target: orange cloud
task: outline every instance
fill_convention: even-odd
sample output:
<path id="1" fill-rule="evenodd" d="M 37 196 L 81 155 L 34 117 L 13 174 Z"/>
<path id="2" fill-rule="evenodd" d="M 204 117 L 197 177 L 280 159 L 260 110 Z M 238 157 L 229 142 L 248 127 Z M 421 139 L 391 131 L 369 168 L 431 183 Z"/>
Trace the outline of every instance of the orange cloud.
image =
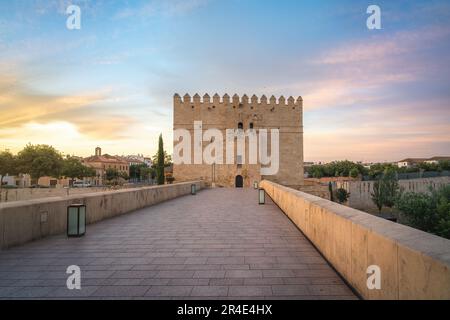
<path id="1" fill-rule="evenodd" d="M 450 117 L 450 109 L 445 108 L 446 103 L 438 100 L 429 100 L 426 110 L 420 102 L 405 103 L 396 105 L 386 104 L 376 108 L 354 109 L 332 115 L 323 115 L 320 125 L 314 124 L 313 126 L 305 125 L 305 160 L 316 161 L 329 161 L 339 159 L 343 159 L 343 155 L 350 160 L 375 161 L 395 161 L 401 158 L 429 156 L 448 154 L 450 150 L 450 127 L 447 122 Z"/>

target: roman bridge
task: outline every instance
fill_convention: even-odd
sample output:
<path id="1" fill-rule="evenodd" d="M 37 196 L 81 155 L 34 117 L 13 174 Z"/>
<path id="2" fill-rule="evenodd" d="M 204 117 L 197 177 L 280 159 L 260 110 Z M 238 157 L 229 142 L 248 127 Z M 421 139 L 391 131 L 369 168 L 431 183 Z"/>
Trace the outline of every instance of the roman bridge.
<path id="1" fill-rule="evenodd" d="M 112 299 L 401 299 L 450 298 L 450 241 L 390 222 L 344 206 L 269 182 L 264 181 L 261 185 L 267 193 L 265 205 L 258 205 L 258 191 L 251 189 L 205 188 L 202 182 L 195 182 L 200 192 L 190 196 L 191 182 L 171 185 L 0 204 L 0 299 L 55 298 Z M 87 231 L 85 236 L 80 238 L 65 237 L 67 205 L 83 202 L 87 208 Z M 66 269 L 72 265 L 79 266 L 81 271 L 81 290 L 68 290 L 66 283 L 68 276 Z M 380 289 L 370 290 L 367 285 L 367 267 L 377 265 L 381 271 Z"/>

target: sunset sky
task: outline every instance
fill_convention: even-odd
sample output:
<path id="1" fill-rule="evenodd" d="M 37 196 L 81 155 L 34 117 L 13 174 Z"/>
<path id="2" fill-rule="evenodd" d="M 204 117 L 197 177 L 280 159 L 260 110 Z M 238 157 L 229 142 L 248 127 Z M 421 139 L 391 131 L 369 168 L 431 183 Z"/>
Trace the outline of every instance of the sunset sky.
<path id="1" fill-rule="evenodd" d="M 161 131 L 171 152 L 172 141 L 172 98 L 174 93 L 227 94 L 304 96 L 305 161 L 328 161 L 336 159 L 367 161 L 393 161 L 408 157 L 427 157 L 437 155 L 450 155 L 450 1 L 361 1 L 177 0 L 130 0 L 126 1 L 100 0 L 20 0 L 14 1 L 0 0 L 0 150 L 7 148 L 15 153 L 29 142 L 50 144 L 65 153 L 86 156 L 93 154 L 96 145 L 111 154 L 153 154 L 157 147 L 157 137 Z M 67 30 L 65 10 L 70 3 L 79 5 L 82 10 L 82 30 Z M 367 6 L 378 4 L 382 11 L 382 30 L 367 30 Z"/>

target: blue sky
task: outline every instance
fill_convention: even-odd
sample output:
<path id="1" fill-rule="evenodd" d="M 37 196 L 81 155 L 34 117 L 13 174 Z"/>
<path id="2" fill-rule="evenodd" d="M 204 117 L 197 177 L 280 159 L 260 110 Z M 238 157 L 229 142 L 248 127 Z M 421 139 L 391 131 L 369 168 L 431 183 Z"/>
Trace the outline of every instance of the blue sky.
<path id="1" fill-rule="evenodd" d="M 304 96 L 305 160 L 324 161 L 343 159 L 370 161 L 391 161 L 406 157 L 422 157 L 450 154 L 450 1 L 348 1 L 158 0 L 132 1 L 0 0 L 0 147 L 17 151 L 27 143 L 49 143 L 66 153 L 90 155 L 98 144 L 105 152 L 116 154 L 142 153 L 151 155 L 155 151 L 158 133 L 162 132 L 170 150 L 172 123 L 172 97 L 174 93 L 244 94 L 298 96 Z M 82 11 L 81 30 L 67 30 L 65 10 L 69 4 L 79 5 Z M 382 30 L 367 30 L 367 7 L 372 4 L 380 5 L 382 16 Z"/>

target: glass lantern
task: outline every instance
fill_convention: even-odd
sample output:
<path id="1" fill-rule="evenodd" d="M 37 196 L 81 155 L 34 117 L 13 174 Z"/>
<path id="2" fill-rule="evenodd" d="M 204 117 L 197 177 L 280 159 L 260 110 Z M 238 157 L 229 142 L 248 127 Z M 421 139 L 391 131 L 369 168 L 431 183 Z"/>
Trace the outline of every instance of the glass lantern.
<path id="1" fill-rule="evenodd" d="M 85 235 L 86 227 L 86 206 L 82 204 L 74 204 L 67 207 L 67 237 L 81 237 Z"/>
<path id="2" fill-rule="evenodd" d="M 260 205 L 264 205 L 265 203 L 265 190 L 261 188 L 259 190 L 259 203 Z"/>

